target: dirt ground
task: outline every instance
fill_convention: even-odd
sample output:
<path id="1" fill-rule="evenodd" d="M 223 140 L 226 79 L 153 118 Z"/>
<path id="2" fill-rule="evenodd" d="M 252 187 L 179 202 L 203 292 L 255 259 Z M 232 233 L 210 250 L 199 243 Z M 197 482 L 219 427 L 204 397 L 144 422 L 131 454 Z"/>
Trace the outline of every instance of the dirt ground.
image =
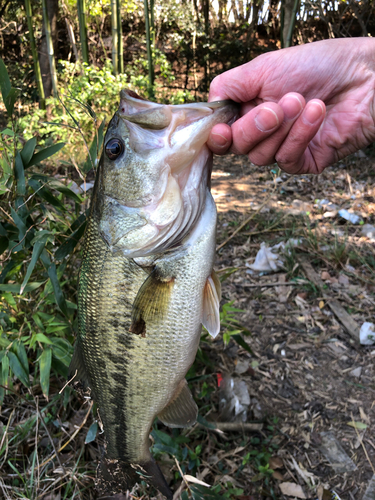
<path id="1" fill-rule="evenodd" d="M 320 176 L 289 176 L 275 169 L 256 167 L 245 157 L 229 156 L 215 159 L 211 189 L 219 210 L 217 267 L 220 276 L 234 272 L 223 281 L 223 303 L 233 300 L 233 306 L 244 311 L 236 315 L 248 335 L 243 336 L 252 354 L 232 340 L 222 351 L 222 339 L 212 343 L 212 348 L 222 353 L 216 359 L 218 376 L 231 376 L 234 380 L 246 382 L 250 398 L 246 422 L 273 422 L 271 439 L 275 450 L 269 462 L 274 472 L 268 483 L 263 481 L 262 491 L 257 487 L 254 467 L 249 463 L 235 480 L 240 461 L 236 460 L 236 449 L 226 451 L 228 476 L 246 494 L 239 498 L 249 500 L 272 497 L 281 499 L 308 498 L 314 499 L 369 500 L 375 498 L 375 478 L 370 486 L 375 470 L 374 406 L 375 400 L 374 366 L 375 346 L 360 345 L 358 338 L 359 329 L 364 322 L 375 322 L 375 239 L 371 240 L 362 233 L 363 223 L 375 224 L 375 161 L 362 153 L 346 162 L 328 169 Z M 293 249 L 279 255 L 284 265 L 276 272 L 258 274 L 249 269 L 263 241 L 269 246 L 295 238 Z M 337 209 L 349 209 L 362 218 L 362 224 L 352 224 L 338 215 Z M 323 198 L 336 205 L 333 210 L 318 204 Z M 271 436 L 269 427 L 259 431 L 263 438 Z M 248 219 L 247 223 L 233 238 L 229 237 Z"/>

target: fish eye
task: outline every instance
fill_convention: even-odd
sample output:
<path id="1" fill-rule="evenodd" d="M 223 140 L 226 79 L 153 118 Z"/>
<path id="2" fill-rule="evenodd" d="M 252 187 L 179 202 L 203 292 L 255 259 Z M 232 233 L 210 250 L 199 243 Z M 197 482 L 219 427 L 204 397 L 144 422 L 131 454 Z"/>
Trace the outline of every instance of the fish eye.
<path id="1" fill-rule="evenodd" d="M 111 161 L 115 160 L 120 156 L 121 156 L 124 151 L 124 145 L 123 143 L 120 139 L 114 138 L 109 141 L 108 142 L 105 147 L 105 152 L 107 156 Z"/>

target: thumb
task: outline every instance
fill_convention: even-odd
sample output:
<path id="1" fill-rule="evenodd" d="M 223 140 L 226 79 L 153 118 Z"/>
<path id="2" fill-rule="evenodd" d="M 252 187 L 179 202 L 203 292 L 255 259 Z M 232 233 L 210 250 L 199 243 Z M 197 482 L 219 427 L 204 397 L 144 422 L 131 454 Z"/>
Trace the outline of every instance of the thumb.
<path id="1" fill-rule="evenodd" d="M 262 69 L 263 64 L 259 64 L 261 56 L 252 61 L 236 68 L 227 71 L 214 78 L 210 86 L 208 102 L 229 99 L 237 102 L 248 102 L 256 98 L 259 94 L 264 82 L 264 73 Z"/>

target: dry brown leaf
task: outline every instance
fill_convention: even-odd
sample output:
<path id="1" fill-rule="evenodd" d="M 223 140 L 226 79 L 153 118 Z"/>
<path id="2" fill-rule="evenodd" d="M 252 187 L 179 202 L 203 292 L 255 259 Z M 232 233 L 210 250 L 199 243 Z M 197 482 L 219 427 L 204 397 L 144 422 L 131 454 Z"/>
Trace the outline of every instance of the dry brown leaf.
<path id="1" fill-rule="evenodd" d="M 270 458 L 269 463 L 270 468 L 274 470 L 277 469 L 284 468 L 284 464 L 282 459 L 280 457 L 276 456 Z"/>
<path id="2" fill-rule="evenodd" d="M 287 482 L 279 484 L 281 492 L 285 495 L 294 497 L 302 499 L 306 499 L 305 493 L 303 491 L 301 486 L 295 483 Z"/>
<path id="3" fill-rule="evenodd" d="M 284 479 L 284 475 L 278 471 L 274 471 L 272 475 L 273 478 L 277 480 L 281 480 L 280 481 Z"/>

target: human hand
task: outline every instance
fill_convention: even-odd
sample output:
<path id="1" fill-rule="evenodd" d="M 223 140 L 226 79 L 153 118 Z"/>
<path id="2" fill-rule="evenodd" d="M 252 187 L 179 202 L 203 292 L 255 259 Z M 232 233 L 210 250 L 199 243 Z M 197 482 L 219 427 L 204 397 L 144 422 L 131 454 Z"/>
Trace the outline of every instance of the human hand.
<path id="1" fill-rule="evenodd" d="M 320 173 L 328 166 L 375 141 L 375 112 L 374 105 L 375 83 L 375 40 L 368 38 L 351 38 L 320 41 L 264 54 L 246 64 L 223 73 L 213 80 L 210 88 L 209 101 L 231 99 L 241 103 L 241 116 L 231 127 L 223 124 L 216 125 L 211 132 L 208 145 L 215 154 L 225 154 L 228 150 L 240 154 L 248 154 L 250 160 L 257 165 L 267 165 L 276 161 L 283 170 L 291 174 Z"/>

